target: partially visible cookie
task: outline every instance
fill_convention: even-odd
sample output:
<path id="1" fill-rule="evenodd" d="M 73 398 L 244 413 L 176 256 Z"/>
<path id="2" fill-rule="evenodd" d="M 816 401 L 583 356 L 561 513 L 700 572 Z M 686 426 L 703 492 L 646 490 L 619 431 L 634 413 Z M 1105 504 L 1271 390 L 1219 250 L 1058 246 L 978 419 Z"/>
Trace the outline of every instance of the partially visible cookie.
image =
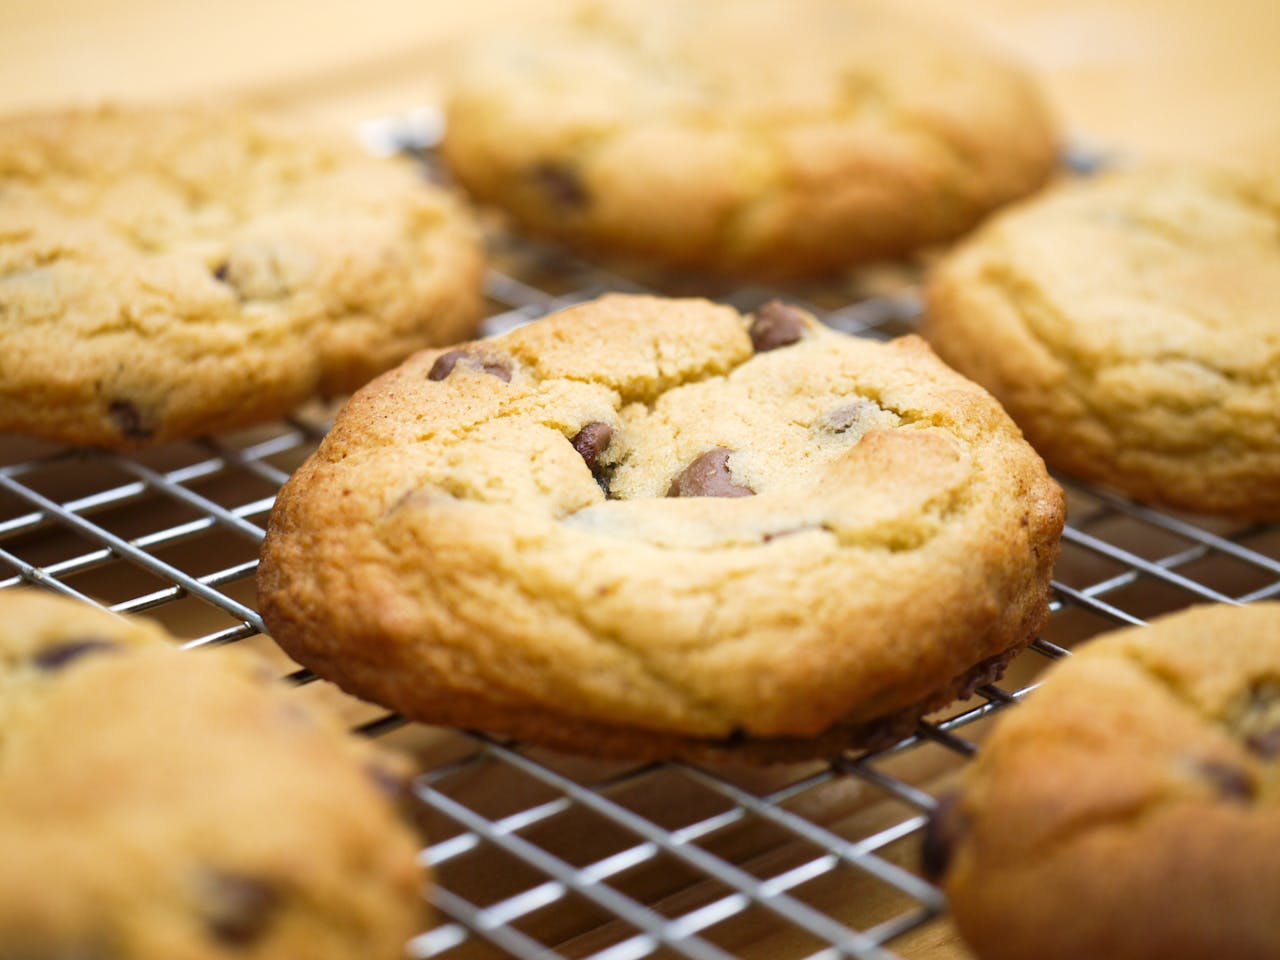
<path id="1" fill-rule="evenodd" d="M 993 208 L 1041 185 L 1055 164 L 1054 128 L 1025 74 L 961 31 L 917 20 L 877 0 L 703 0 L 612 0 L 583 4 L 565 21 L 486 40 L 464 63 L 449 97 L 443 153 L 453 174 L 478 198 L 506 208 L 522 227 L 597 255 L 639 259 L 671 267 L 755 277 L 787 278 L 826 272 L 959 236 Z"/>
<path id="2" fill-rule="evenodd" d="M 162 631 L 141 621 L 126 621 L 82 604 L 30 592 L 0 591 L 0 887 L 0 954 L 7 958 L 62 957 L 89 960 L 221 960 L 232 957 L 334 959 L 399 957 L 424 920 L 416 839 L 395 817 L 386 787 L 402 774 L 398 760 L 347 734 L 333 717 L 299 703 L 248 658 L 225 651 L 180 652 Z"/>
<path id="3" fill-rule="evenodd" d="M 131 447 L 235 427 L 284 415 L 310 396 L 344 394 L 421 347 L 469 336 L 479 319 L 482 258 L 476 232 L 462 208 L 406 164 L 364 156 L 357 147 L 289 129 L 282 121 L 234 110 L 194 107 L 161 109 L 103 108 L 0 120 L 0 430 L 110 447 Z"/>
<path id="4" fill-rule="evenodd" d="M 1050 465 L 1091 481 L 1108 484 L 1138 499 L 1194 510 L 1270 519 L 1280 518 L 1280 199 L 1280 178 L 1248 177 L 1191 168 L 1169 168 L 1116 173 L 1062 187 L 997 217 L 938 266 L 929 285 L 925 335 L 947 362 L 993 391 Z"/>
<path id="5" fill-rule="evenodd" d="M 1053 669 L 1025 702 L 1005 714 L 963 779 L 961 792 L 943 805 L 926 842 L 927 865 L 944 879 L 956 924 L 980 960 L 1074 960 L 1084 957 L 1130 960 L 1266 960 L 1280 955 L 1280 863 L 1274 854 L 1280 843 L 1280 603 L 1238 608 L 1224 606 L 1196 608 L 1093 641 Z"/>
<path id="6" fill-rule="evenodd" d="M 347 689 L 423 721 L 492 729 L 569 750 L 627 757 L 708 756 L 784 761 L 890 740 L 911 730 L 919 716 L 993 677 L 1042 625 L 1063 516 L 1062 493 L 991 396 L 943 366 L 917 337 L 885 345 L 833 332 L 799 310 L 774 302 L 749 317 L 706 301 L 610 295 L 492 339 L 419 354 L 355 394 L 316 453 L 285 485 L 273 509 L 259 573 L 260 607 L 273 637 L 296 659 Z"/>

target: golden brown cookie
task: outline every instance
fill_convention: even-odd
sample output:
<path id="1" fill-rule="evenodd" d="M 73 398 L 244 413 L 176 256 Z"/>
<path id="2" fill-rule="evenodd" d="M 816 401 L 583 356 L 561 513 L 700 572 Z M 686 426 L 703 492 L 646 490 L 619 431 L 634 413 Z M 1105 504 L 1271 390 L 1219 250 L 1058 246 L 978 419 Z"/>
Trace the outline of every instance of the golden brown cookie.
<path id="1" fill-rule="evenodd" d="M 419 348 L 467 337 L 478 322 L 482 259 L 476 233 L 461 208 L 406 164 L 365 156 L 354 146 L 291 130 L 279 120 L 195 106 L 164 109 L 102 109 L 0 120 L 0 428 L 76 443 L 126 448 L 225 429 L 284 415 L 310 396 L 346 393 Z"/>
<path id="2" fill-rule="evenodd" d="M 354 395 L 317 453 L 285 484 L 272 514 L 259 575 L 259 598 L 272 635 L 293 657 L 351 691 L 424 721 L 486 728 L 576 751 L 636 757 L 708 754 L 780 759 L 826 753 L 907 733 L 919 715 L 992 676 L 1042 626 L 1063 517 L 1062 493 L 991 397 L 942 365 L 917 337 L 883 345 L 833 332 L 802 312 L 775 302 L 749 317 L 705 301 L 610 295 L 487 341 L 419 354 Z"/>
<path id="3" fill-rule="evenodd" d="M 1099 638 L 1054 667 L 1026 702 L 1005 714 L 963 779 L 961 792 L 943 805 L 926 844 L 927 866 L 943 874 L 956 924 L 980 960 L 1076 960 L 1083 957 L 1131 960 L 1266 960 L 1280 955 L 1280 864 L 1274 854 L 1280 842 L 1280 604 L 1201 607 Z"/>
<path id="4" fill-rule="evenodd" d="M 399 775 L 398 760 L 347 734 L 333 717 L 299 702 L 297 694 L 269 679 L 255 660 L 228 651 L 178 651 L 161 629 L 32 591 L 0 590 L 0 925 L 0 957 L 61 957 L 91 960 L 224 960 L 228 957 L 396 960 L 424 921 L 416 838 L 397 820 L 386 791 Z"/>
<path id="5" fill-rule="evenodd" d="M 1138 499 L 1199 511 L 1280 519 L 1280 278 L 1280 178 L 1251 178 L 1190 168 L 1125 171 L 1062 187 L 997 217 L 938 266 L 930 282 L 924 334 L 947 362 L 993 391 L 1052 467 L 1123 491 Z"/>
<path id="6" fill-rule="evenodd" d="M 465 61 L 448 98 L 444 155 L 453 173 L 476 197 L 507 209 L 522 227 L 575 246 L 591 256 L 610 255 L 700 271 L 781 278 L 823 273 L 873 258 L 895 256 L 966 232 L 988 211 L 1041 185 L 1055 164 L 1053 128 L 1027 76 L 960 30 L 917 20 L 877 0 L 704 0 L 613 0 L 581 4 L 567 20 L 487 40 Z"/>

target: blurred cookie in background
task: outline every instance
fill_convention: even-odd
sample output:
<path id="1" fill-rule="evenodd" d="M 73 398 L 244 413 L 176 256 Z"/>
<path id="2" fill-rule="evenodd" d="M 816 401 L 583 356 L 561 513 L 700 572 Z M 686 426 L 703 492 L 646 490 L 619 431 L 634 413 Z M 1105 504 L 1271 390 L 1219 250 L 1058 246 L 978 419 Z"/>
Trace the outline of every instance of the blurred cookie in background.
<path id="1" fill-rule="evenodd" d="M 1052 468 L 1121 490 L 1136 499 L 1190 510 L 1261 519 L 1280 517 L 1280 178 L 1184 166 L 1127 170 L 1064 185 L 999 215 L 937 265 L 931 277 L 923 333 L 945 360 L 995 394 Z"/>
<path id="2" fill-rule="evenodd" d="M 565 21 L 484 40 L 465 61 L 448 96 L 444 156 L 455 177 L 478 199 L 501 206 L 528 231 L 566 243 L 589 255 L 630 259 L 672 268 L 754 278 L 782 279 L 827 273 L 861 261 L 896 256 L 967 232 L 987 211 L 1040 187 L 1056 165 L 1055 129 L 1027 74 L 961 31 L 915 18 L 873 0 L 710 0 L 706 3 L 613 1 L 583 4 Z"/>
<path id="3" fill-rule="evenodd" d="M 480 320 L 483 258 L 477 234 L 463 208 L 406 161 L 374 159 L 355 146 L 240 110 L 193 106 L 151 109 L 114 107 L 0 119 L 0 430 L 114 448 L 132 448 L 282 417 L 311 396 L 347 393 L 416 349 L 466 338 Z"/>

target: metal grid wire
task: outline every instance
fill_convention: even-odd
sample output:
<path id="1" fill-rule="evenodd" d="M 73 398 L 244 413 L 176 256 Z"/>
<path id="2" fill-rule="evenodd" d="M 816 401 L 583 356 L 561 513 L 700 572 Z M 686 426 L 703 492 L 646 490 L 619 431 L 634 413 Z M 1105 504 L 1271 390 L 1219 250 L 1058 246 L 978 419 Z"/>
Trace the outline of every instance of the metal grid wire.
<path id="1" fill-rule="evenodd" d="M 562 756 L 483 735 L 425 728 L 344 699 L 353 727 L 414 752 L 425 771 L 415 783 L 415 812 L 431 842 L 420 856 L 434 871 L 435 925 L 409 943 L 412 957 L 691 957 L 913 957 L 945 937 L 943 898 L 915 869 L 922 827 L 938 793 L 976 750 L 991 717 L 1025 696 L 1046 664 L 1101 631 L 1201 602 L 1241 603 L 1280 595 L 1280 527 L 1176 516 L 1067 482 L 1069 514 L 1048 629 L 1010 668 L 1004 680 L 920 724 L 914 736 L 876 753 L 771 769 L 711 768 L 681 762 L 632 766 Z M 126 456 L 0 437 L 0 588 L 32 583 L 118 612 L 148 612 L 194 645 L 241 642 L 275 654 L 291 679 L 339 699 L 337 692 L 287 663 L 265 636 L 255 605 L 253 576 L 265 522 L 278 487 L 322 438 L 330 411 L 316 409 L 267 427 Z M 608 290 L 644 290 L 646 286 L 558 253 L 497 236 L 488 287 L 491 334 Z M 886 338 L 910 331 L 919 307 L 910 272 L 890 269 L 820 288 L 720 290 L 713 293 L 745 310 L 775 296 L 805 305 L 832 326 L 860 335 Z"/>

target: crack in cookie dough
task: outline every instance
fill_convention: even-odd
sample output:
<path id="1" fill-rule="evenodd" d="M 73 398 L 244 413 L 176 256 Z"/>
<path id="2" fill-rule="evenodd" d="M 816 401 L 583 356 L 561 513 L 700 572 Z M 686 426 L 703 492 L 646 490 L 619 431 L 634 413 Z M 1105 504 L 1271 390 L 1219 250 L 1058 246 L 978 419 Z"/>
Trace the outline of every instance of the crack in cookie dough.
<path id="1" fill-rule="evenodd" d="M 482 259 L 477 232 L 462 210 L 403 163 L 372 159 L 353 146 L 279 128 L 281 123 L 231 109 L 104 109 L 15 118 L 0 123 L 0 419 L 0 427 L 69 442 L 126 448 L 226 429 L 285 415 L 310 396 L 346 393 L 423 346 L 458 340 L 473 331 L 479 315 Z M 147 430 L 131 430 L 117 403 L 141 412 Z"/>
<path id="2" fill-rule="evenodd" d="M 590 3 L 575 18 L 491 40 L 468 58 L 449 101 L 444 154 L 457 178 L 479 198 L 503 205 L 523 226 L 588 249 L 672 266 L 759 276 L 821 273 L 864 259 L 894 255 L 961 234 L 993 207 L 1037 188 L 1054 165 L 1053 135 L 1043 107 L 1023 74 L 959 32 L 912 18 L 884 3 L 810 0 L 781 5 L 765 0 L 721 0 L 691 5 L 674 0 Z"/>
<path id="3" fill-rule="evenodd" d="M 930 281 L 924 333 L 946 360 L 993 391 L 1052 465 L 1089 480 L 1111 484 L 1138 498 L 1204 511 L 1268 518 L 1280 514 L 1280 329 L 1273 306 L 1280 297 L 1280 207 L 1240 198 L 1277 192 L 1274 180 L 1251 180 L 1203 170 L 1172 169 L 1123 172 L 1060 188 L 996 219 L 939 265 Z"/>
<path id="4" fill-rule="evenodd" d="M 580 735 L 583 749 L 666 752 L 731 736 L 830 748 L 832 730 L 872 730 L 882 718 L 925 705 L 975 667 L 1029 641 L 1045 615 L 1047 580 L 1062 522 L 1061 493 L 992 399 L 941 365 L 916 338 L 883 345 L 830 331 L 796 308 L 770 303 L 750 318 L 705 301 L 609 296 L 481 343 L 420 354 L 355 395 L 316 454 L 281 492 L 262 557 L 260 598 L 274 637 L 307 665 L 362 694 L 424 719 L 489 726 L 563 745 Z M 484 372 L 483 359 L 440 361 L 451 353 L 511 362 L 509 381 Z"/>

